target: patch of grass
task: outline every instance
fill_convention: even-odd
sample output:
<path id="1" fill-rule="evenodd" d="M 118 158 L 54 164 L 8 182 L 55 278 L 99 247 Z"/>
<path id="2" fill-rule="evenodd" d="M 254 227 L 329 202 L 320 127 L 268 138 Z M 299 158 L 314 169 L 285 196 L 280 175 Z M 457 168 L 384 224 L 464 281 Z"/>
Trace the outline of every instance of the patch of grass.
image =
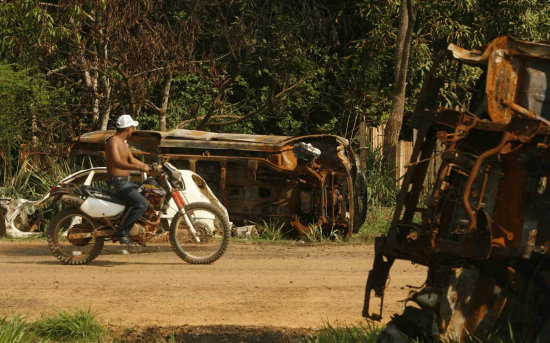
<path id="1" fill-rule="evenodd" d="M 256 224 L 259 232 L 259 239 L 271 241 L 282 240 L 284 239 L 285 233 L 283 230 L 286 224 L 285 222 L 278 222 L 271 219 L 267 222 L 265 220 L 260 224 Z"/>
<path id="2" fill-rule="evenodd" d="M 48 341 L 36 337 L 30 326 L 26 322 L 22 317 L 16 316 L 8 318 L 0 318 L 0 343 L 26 343 L 30 342 L 35 343 L 44 343 Z"/>
<path id="3" fill-rule="evenodd" d="M 333 229 L 329 232 L 325 232 L 321 226 L 315 225 L 310 225 L 308 234 L 307 232 L 305 238 L 310 242 L 339 242 L 343 241 L 342 236 L 338 229 Z"/>
<path id="4" fill-rule="evenodd" d="M 374 238 L 383 234 L 387 232 L 388 228 L 390 227 L 391 221 L 393 216 L 394 208 L 390 207 L 375 207 L 370 209 L 367 213 L 367 218 L 365 222 L 357 234 L 354 234 L 351 239 L 351 242 L 372 242 Z"/>
<path id="5" fill-rule="evenodd" d="M 354 326 L 349 326 L 338 328 L 334 327 L 326 323 L 325 327 L 321 328 L 318 335 L 306 338 L 303 342 L 306 343 L 375 343 L 378 335 L 381 331 L 381 329 L 371 324 Z"/>
<path id="6" fill-rule="evenodd" d="M 54 316 L 46 316 L 33 323 L 34 332 L 39 336 L 54 340 L 59 340 L 73 342 L 87 342 L 98 341 L 104 335 L 105 331 L 104 327 L 96 318 L 96 314 L 90 311 L 90 307 L 86 309 L 75 309 L 69 312 L 59 311 Z"/>

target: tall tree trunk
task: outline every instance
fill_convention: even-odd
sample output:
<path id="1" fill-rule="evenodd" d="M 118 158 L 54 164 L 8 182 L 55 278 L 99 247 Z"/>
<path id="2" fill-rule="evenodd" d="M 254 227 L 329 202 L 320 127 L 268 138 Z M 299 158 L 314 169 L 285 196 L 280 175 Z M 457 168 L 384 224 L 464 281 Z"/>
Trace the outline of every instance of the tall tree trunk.
<path id="1" fill-rule="evenodd" d="M 162 101 L 159 113 L 159 122 L 160 130 L 162 131 L 166 131 L 167 129 L 166 118 L 168 103 L 170 92 L 171 84 L 173 76 L 173 74 L 170 70 L 165 76 L 165 79 L 163 92 Z"/>
<path id="2" fill-rule="evenodd" d="M 387 170 L 396 171 L 397 146 L 403 119 L 405 100 L 406 82 L 409 57 L 410 47 L 415 20 L 415 15 L 412 0 L 401 0 L 399 19 L 399 27 L 396 46 L 394 53 L 394 61 L 395 65 L 394 80 L 392 91 L 392 111 L 385 128 L 383 145 L 384 161 Z"/>
<path id="3" fill-rule="evenodd" d="M 128 89 L 127 91 L 129 103 L 129 113 L 135 121 L 136 117 L 137 119 L 137 113 L 138 111 L 136 101 L 133 90 L 131 89 L 131 85 L 130 80 L 127 80 L 126 84 Z"/>
<path id="4" fill-rule="evenodd" d="M 90 127 L 94 129 L 97 127 L 97 123 L 99 118 L 99 100 L 97 96 L 97 71 L 93 76 L 90 72 L 90 67 L 85 58 L 84 53 L 84 47 L 82 50 L 80 57 L 80 66 L 84 82 L 90 94 L 92 106 L 92 112 L 91 123 Z"/>
<path id="5" fill-rule="evenodd" d="M 96 70 L 92 79 L 92 87 L 91 91 L 92 95 L 92 128 L 97 129 L 99 121 L 100 113 L 100 103 L 99 98 L 97 93 L 98 81 L 98 73 Z"/>
<path id="6" fill-rule="evenodd" d="M 104 75 L 103 77 L 104 99 L 104 110 L 101 117 L 100 124 L 100 130 L 106 130 L 108 125 L 109 117 L 110 119 L 111 101 L 110 97 L 111 91 L 111 85 L 108 76 Z"/>
<path id="7" fill-rule="evenodd" d="M 103 98 L 104 106 L 99 123 L 99 130 L 106 130 L 107 128 L 110 117 L 111 105 L 111 101 L 110 97 L 111 93 L 111 85 L 109 76 L 104 69 L 102 74 L 103 92 Z M 99 52 L 100 59 L 100 63 L 98 63 L 98 68 L 100 65 L 104 66 L 108 64 L 108 39 L 105 38 L 105 32 L 102 28 L 98 31 L 100 32 L 102 44 L 100 46 L 100 54 Z"/>

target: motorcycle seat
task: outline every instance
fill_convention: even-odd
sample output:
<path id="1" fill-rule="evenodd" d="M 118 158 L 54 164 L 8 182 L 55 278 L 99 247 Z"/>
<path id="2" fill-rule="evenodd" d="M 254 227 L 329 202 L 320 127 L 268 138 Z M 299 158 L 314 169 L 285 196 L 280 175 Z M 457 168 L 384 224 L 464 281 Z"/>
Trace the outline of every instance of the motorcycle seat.
<path id="1" fill-rule="evenodd" d="M 86 185 L 81 185 L 80 189 L 82 193 L 86 196 L 91 197 L 98 199 L 104 200 L 110 202 L 119 204 L 124 205 L 126 205 L 126 202 L 110 194 L 108 190 L 100 188 L 88 186 Z"/>

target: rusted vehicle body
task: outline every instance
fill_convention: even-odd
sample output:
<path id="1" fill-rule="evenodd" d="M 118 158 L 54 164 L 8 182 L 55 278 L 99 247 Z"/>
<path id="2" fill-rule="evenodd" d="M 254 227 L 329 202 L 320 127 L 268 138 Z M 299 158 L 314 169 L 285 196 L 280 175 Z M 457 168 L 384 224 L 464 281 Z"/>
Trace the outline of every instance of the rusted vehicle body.
<path id="1" fill-rule="evenodd" d="M 429 266 L 425 284 L 412 290 L 401 314 L 395 315 L 378 340 L 384 342 L 406 342 L 418 339 L 429 341 L 465 341 L 473 335 L 484 341 L 490 335 L 504 334 L 508 339 L 511 328 L 517 341 L 534 342 L 550 342 L 550 181 L 550 124 L 550 44 L 546 42 L 526 42 L 500 36 L 484 49 L 468 51 L 451 44 L 449 48 L 458 62 L 483 68 L 478 93 L 473 95 L 468 109 L 419 110 L 414 113 L 414 125 L 418 132 L 409 168 L 404 178 L 392 222 L 387 234 L 375 239 L 376 258 L 367 280 L 363 316 L 377 320 L 381 319 L 384 290 L 392 264 L 398 258 Z M 427 165 L 437 157 L 441 158 L 438 176 L 429 189 L 424 189 Z M 435 155 L 434 150 L 437 140 L 443 143 L 443 151 Z"/>
<path id="2" fill-rule="evenodd" d="M 254 222 L 286 223 L 300 234 L 307 233 L 314 224 L 328 230 L 337 230 L 346 236 L 358 230 L 366 215 L 366 190 L 364 176 L 347 140 L 338 136 L 326 135 L 315 135 L 300 137 L 270 136 L 214 133 L 179 129 L 166 132 L 152 131 L 136 131 L 128 142 L 134 154 L 152 163 L 159 158 L 167 159 L 179 169 L 188 169 L 202 176 L 229 213 L 231 221 L 238 225 Z M 97 165 L 103 165 L 103 153 L 105 141 L 115 132 L 111 131 L 97 131 L 80 136 L 75 140 L 71 152 L 73 158 L 91 157 Z"/>

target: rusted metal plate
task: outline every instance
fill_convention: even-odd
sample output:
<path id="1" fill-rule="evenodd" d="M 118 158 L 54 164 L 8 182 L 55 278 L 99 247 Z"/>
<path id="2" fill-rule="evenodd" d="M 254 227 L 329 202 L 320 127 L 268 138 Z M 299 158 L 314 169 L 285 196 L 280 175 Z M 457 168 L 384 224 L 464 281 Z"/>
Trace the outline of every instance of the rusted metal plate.
<path id="1" fill-rule="evenodd" d="M 547 83 L 550 78 L 550 66 L 547 61 L 550 57 L 550 45 L 544 43 L 519 41 L 510 37 L 504 36 L 496 39 L 482 51 L 478 50 L 469 51 L 452 44 L 449 47 L 455 58 L 466 63 L 477 65 L 485 65 L 488 69 L 485 91 L 487 96 L 490 118 L 495 122 L 509 122 L 515 116 L 520 116 L 549 119 L 548 114 L 550 110 L 550 88 Z"/>

